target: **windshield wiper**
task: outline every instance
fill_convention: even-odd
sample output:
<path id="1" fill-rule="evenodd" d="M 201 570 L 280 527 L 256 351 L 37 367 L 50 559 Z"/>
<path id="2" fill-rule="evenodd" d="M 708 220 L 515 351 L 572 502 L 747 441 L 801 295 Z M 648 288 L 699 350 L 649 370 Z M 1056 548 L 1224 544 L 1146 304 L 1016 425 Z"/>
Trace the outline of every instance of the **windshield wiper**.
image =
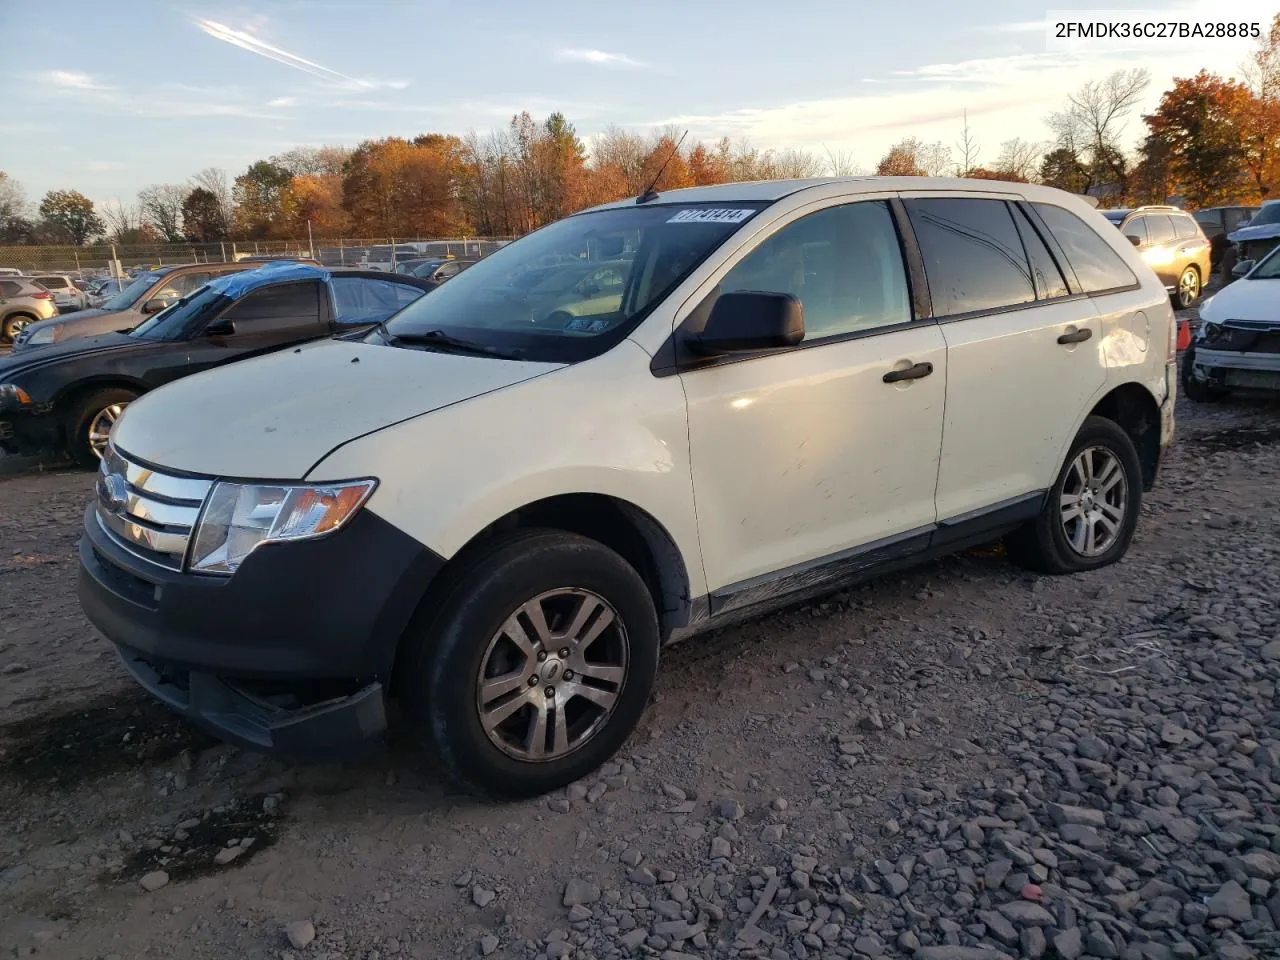
<path id="1" fill-rule="evenodd" d="M 454 337 L 441 330 L 435 330 L 419 333 L 393 334 L 384 323 L 378 324 L 378 330 L 390 344 L 402 343 L 417 344 L 439 349 L 443 351 L 453 351 L 510 360 L 518 359 L 519 351 L 504 351 L 482 344 Z"/>

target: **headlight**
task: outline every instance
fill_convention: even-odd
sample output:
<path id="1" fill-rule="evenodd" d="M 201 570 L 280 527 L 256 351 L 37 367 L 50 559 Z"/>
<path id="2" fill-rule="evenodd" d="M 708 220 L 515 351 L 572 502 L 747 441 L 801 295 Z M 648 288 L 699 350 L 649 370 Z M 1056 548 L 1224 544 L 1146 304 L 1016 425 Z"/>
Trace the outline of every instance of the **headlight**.
<path id="1" fill-rule="evenodd" d="M 51 343 L 55 342 L 61 329 L 61 325 L 46 325 L 31 328 L 21 342 L 26 346 Z"/>
<path id="2" fill-rule="evenodd" d="M 18 409 L 33 404 L 30 396 L 21 388 L 12 384 L 0 384 L 0 410 Z"/>
<path id="3" fill-rule="evenodd" d="M 377 481 L 371 479 L 318 485 L 249 485 L 227 482 L 217 482 L 209 495 L 197 527 L 188 568 L 197 572 L 231 575 L 252 551 L 262 544 L 318 538 L 337 531 L 360 509 L 375 488 Z"/>
<path id="4" fill-rule="evenodd" d="M 1212 343 L 1218 340 L 1222 334 L 1222 327 L 1218 324 L 1211 321 L 1202 321 L 1199 330 L 1200 339 L 1206 343 Z"/>

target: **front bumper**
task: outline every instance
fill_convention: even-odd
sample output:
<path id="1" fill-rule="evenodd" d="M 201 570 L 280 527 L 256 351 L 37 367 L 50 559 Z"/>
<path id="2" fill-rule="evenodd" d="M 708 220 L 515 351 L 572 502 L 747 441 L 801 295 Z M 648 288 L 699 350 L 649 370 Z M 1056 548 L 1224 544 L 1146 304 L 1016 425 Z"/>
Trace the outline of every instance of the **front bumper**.
<path id="1" fill-rule="evenodd" d="M 1195 380 L 1220 389 L 1255 389 L 1280 391 L 1280 353 L 1268 352 L 1253 352 L 1207 349 L 1203 344 L 1196 344 L 1190 356 L 1191 366 L 1190 376 Z"/>
<path id="2" fill-rule="evenodd" d="M 116 647 L 127 670 L 153 696 L 224 740 L 295 761 L 351 759 L 376 749 L 386 726 L 385 699 L 400 637 L 443 560 L 366 508 L 338 533 L 317 540 L 260 547 L 228 578 L 191 575 L 161 568 L 126 551 L 104 531 L 90 505 L 80 546 L 79 600 L 87 617 Z"/>

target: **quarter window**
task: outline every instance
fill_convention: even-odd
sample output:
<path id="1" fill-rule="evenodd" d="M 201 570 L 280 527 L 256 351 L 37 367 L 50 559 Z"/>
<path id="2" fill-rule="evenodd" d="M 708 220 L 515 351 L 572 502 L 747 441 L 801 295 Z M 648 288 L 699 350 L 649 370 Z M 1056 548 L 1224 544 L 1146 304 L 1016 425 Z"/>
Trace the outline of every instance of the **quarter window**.
<path id="1" fill-rule="evenodd" d="M 331 279 L 337 322 L 341 324 L 355 324 L 379 322 L 388 318 L 423 295 L 424 291 L 410 284 L 363 277 L 346 277 L 338 275 Z"/>
<path id="2" fill-rule="evenodd" d="M 1141 216 L 1130 219 L 1123 227 L 1123 235 L 1131 240 L 1136 239 L 1139 246 L 1146 245 L 1149 241 L 1149 234 L 1147 226 L 1147 218 Z"/>
<path id="3" fill-rule="evenodd" d="M 923 198 L 905 201 L 921 250 L 935 315 L 952 316 L 1000 309 L 1033 302 L 1036 298 L 1036 290 L 1027 256 L 1008 207 L 1003 201 L 972 198 Z"/>
<path id="4" fill-rule="evenodd" d="M 1068 296 L 1070 291 L 1060 269 L 1037 231 L 1022 210 L 1016 207 L 1012 207 L 1014 218 L 1032 269 L 1037 298 L 1042 299 L 1050 299 Z"/>
<path id="5" fill-rule="evenodd" d="M 1075 214 L 1061 207 L 1046 203 L 1033 203 L 1032 207 L 1053 235 L 1075 273 L 1085 293 L 1095 293 L 1131 287 L 1138 283 L 1136 276 L 1116 251 L 1088 224 Z"/>
<path id="6" fill-rule="evenodd" d="M 749 291 L 784 293 L 796 296 L 803 305 L 806 342 L 908 322 L 912 319 L 909 293 L 899 240 L 887 202 L 865 201 L 828 208 L 801 218 L 771 235 L 729 271 L 719 286 L 720 292 Z"/>
<path id="7" fill-rule="evenodd" d="M 22 289 L 21 284 L 11 281 L 0 281 L 0 295 L 7 297 L 15 297 L 21 295 Z"/>

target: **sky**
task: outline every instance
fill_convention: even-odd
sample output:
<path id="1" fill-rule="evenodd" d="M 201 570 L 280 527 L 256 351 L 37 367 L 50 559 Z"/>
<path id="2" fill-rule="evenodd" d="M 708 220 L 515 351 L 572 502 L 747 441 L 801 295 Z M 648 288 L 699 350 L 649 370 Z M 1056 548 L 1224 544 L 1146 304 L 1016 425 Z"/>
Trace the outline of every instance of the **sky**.
<path id="1" fill-rule="evenodd" d="M 524 109 L 540 119 L 553 110 L 564 112 L 584 139 L 612 124 L 643 132 L 672 123 L 688 129 L 690 139 L 747 138 L 759 146 L 841 155 L 871 169 L 893 141 L 909 135 L 954 146 L 960 140 L 965 110 L 980 162 L 993 163 L 1004 139 L 1049 139 L 1044 117 L 1083 83 L 1122 68 L 1146 67 L 1153 77 L 1143 109 L 1151 110 L 1174 78 L 1208 70 L 1232 76 L 1255 46 L 1254 40 L 1144 40 L 1121 48 L 1094 41 L 1063 50 L 1050 49 L 1046 20 L 1086 16 L 1100 5 L 1059 0 L 1051 7 L 1001 0 L 976 5 L 946 0 L 889 3 L 756 0 L 645 0 L 641 3 L 484 0 L 461 5 L 397 0 L 262 0 L 249 4 L 194 0 L 60 0 L 54 17 L 46 0 L 0 0 L 0 32 L 13 55 L 0 60 L 0 168 L 19 181 L 33 202 L 49 189 L 78 189 L 96 202 L 131 199 L 148 183 L 181 183 L 205 166 L 222 167 L 233 177 L 255 160 L 301 145 L 355 144 L 365 138 L 493 130 Z M 1277 0 L 1172 3 L 1130 0 L 1119 9 L 1162 17 L 1176 11 L 1203 19 L 1270 23 Z M 1136 144 L 1142 123 L 1135 115 L 1127 133 Z"/>

